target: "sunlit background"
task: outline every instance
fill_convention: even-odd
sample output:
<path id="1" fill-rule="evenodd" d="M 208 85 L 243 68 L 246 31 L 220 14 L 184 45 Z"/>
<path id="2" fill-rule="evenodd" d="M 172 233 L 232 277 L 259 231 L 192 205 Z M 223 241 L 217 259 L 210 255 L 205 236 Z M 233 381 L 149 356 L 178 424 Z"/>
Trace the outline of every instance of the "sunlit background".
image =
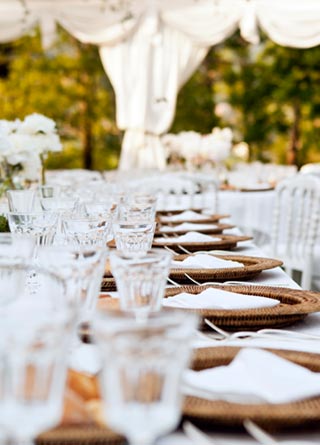
<path id="1" fill-rule="evenodd" d="M 249 159 L 301 165 L 310 162 L 320 161 L 320 90 L 320 47 L 308 49 L 293 49 L 279 46 L 262 36 L 260 45 L 249 45 L 237 34 L 222 43 L 212 48 L 203 63 L 179 94 L 175 120 L 170 132 L 193 130 L 203 134 L 211 132 L 213 127 L 229 126 L 233 129 L 235 142 L 245 141 L 249 146 Z M 117 167 L 123 133 L 117 127 L 115 121 L 115 99 L 112 87 L 102 67 L 97 47 L 81 43 L 59 28 L 56 41 L 48 51 L 43 49 L 38 30 L 14 42 L 0 46 L 0 92 L 1 98 L 0 119 L 12 119 L 21 118 L 33 112 L 42 113 L 56 121 L 64 147 L 63 152 L 49 155 L 48 168 L 70 168 L 81 167 L 103 170 Z"/>

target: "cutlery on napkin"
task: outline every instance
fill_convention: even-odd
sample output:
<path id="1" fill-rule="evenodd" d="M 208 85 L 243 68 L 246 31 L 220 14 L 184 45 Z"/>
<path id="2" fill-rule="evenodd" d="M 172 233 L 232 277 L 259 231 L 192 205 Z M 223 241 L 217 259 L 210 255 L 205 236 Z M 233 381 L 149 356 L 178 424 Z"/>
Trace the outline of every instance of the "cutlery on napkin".
<path id="1" fill-rule="evenodd" d="M 178 237 L 163 238 L 159 238 L 154 240 L 155 243 L 164 243 L 162 242 L 169 243 L 181 243 L 186 242 L 184 243 L 193 242 L 211 242 L 215 241 L 220 240 L 220 238 L 203 234 L 196 232 L 192 231 Z"/>
<path id="2" fill-rule="evenodd" d="M 209 288 L 198 294 L 182 293 L 175 296 L 166 298 L 163 301 L 163 306 L 196 309 L 222 309 L 226 310 L 241 309 L 251 309 L 276 306 L 280 303 L 279 300 L 264 297 L 247 295 L 228 291 L 220 289 Z"/>
<path id="3" fill-rule="evenodd" d="M 187 370 L 184 374 L 184 394 L 193 395 L 211 400 L 223 400 L 238 403 L 266 403 L 275 404 L 288 403 L 320 395 L 320 373 L 315 373 L 302 366 L 293 363 L 270 352 L 258 349 L 245 348 L 240 351 L 229 365 L 198 371 Z"/>
<path id="4" fill-rule="evenodd" d="M 194 269 L 213 269 L 228 268 L 232 268 L 245 267 L 242 263 L 236 261 L 228 260 L 224 260 L 224 259 L 205 254 L 195 254 L 181 261 L 177 261 L 173 260 L 171 263 L 171 268 L 175 268 L 180 269 L 180 268 L 187 269 L 187 268 Z"/>

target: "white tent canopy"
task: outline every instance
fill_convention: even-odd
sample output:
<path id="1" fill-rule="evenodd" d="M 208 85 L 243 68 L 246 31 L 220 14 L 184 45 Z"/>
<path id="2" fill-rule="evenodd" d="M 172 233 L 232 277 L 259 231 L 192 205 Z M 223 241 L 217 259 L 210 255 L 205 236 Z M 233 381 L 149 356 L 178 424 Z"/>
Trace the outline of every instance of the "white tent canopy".
<path id="1" fill-rule="evenodd" d="M 0 42 L 7 42 L 18 38 L 27 33 L 36 25 L 40 25 L 44 47 L 50 45 L 55 34 L 56 22 L 81 41 L 98 45 L 104 67 L 113 85 L 116 94 L 117 124 L 125 133 L 119 167 L 124 170 L 137 167 L 165 167 L 165 159 L 159 136 L 168 131 L 173 121 L 178 91 L 201 63 L 210 47 L 226 39 L 239 28 L 242 36 L 250 43 L 259 43 L 259 27 L 274 41 L 281 45 L 302 48 L 312 47 L 320 44 L 320 0 L 88 0 L 0 0 Z"/>

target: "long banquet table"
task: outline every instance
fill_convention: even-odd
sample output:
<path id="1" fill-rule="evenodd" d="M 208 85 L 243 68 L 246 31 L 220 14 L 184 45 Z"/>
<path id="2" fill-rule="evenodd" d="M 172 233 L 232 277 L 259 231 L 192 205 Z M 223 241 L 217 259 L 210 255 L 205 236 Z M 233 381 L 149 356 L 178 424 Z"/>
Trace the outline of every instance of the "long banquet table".
<path id="1" fill-rule="evenodd" d="M 278 349 L 287 349 L 311 352 L 320 353 L 320 342 L 316 341 L 292 341 L 268 339 L 250 339 L 235 340 L 228 342 L 227 346 L 264 347 L 268 347 Z M 245 282 L 253 285 L 280 286 L 296 289 L 300 288 L 279 266 L 278 268 L 262 272 L 259 276 Z M 96 365 L 94 346 L 85 345 L 82 349 L 77 351 L 76 355 L 71 357 L 70 366 L 80 371 L 84 371 L 91 372 L 95 370 Z M 211 436 L 215 443 L 222 445 L 231 445 L 258 444 L 255 440 L 251 439 L 248 434 L 219 430 L 218 432 L 212 431 L 207 433 Z M 298 323 L 286 329 L 296 332 L 320 334 L 320 312 L 308 316 L 304 321 Z M 301 431 L 290 433 L 277 433 L 276 437 L 282 440 L 309 440 L 320 444 L 320 424 L 318 431 Z M 156 445 L 188 445 L 192 443 L 181 429 L 158 440 Z M 246 241 L 233 250 L 233 252 L 243 255 L 264 257 L 260 249 L 251 241 Z M 195 347 L 221 346 L 218 341 L 195 340 Z M 238 229 L 231 229 L 230 233 L 239 233 Z"/>

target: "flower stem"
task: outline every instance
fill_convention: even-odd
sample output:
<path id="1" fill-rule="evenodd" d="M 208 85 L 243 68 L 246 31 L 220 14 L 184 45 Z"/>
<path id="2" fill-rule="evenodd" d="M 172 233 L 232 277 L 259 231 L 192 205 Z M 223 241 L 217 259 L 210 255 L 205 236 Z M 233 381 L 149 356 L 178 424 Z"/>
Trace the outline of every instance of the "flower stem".
<path id="1" fill-rule="evenodd" d="M 42 185 L 46 185 L 46 175 L 45 160 L 46 158 L 44 154 L 40 154 L 41 164 L 41 183 Z"/>

